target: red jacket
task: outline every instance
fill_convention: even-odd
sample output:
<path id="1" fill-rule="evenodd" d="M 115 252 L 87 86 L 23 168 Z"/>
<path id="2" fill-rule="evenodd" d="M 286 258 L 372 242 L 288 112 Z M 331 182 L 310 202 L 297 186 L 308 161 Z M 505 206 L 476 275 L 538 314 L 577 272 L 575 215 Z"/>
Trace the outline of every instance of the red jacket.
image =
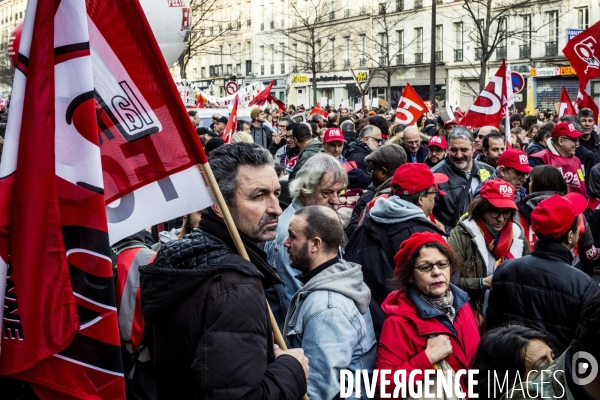
<path id="1" fill-rule="evenodd" d="M 461 369 L 468 369 L 476 351 L 480 340 L 478 329 L 474 314 L 468 303 L 468 295 L 457 287 L 451 286 L 455 298 L 454 303 L 457 310 L 457 315 L 453 325 L 454 332 L 436 318 L 441 313 L 417 296 L 413 289 L 395 291 L 389 294 L 381 306 L 387 317 L 384 323 L 377 352 L 376 369 L 387 369 L 392 371 L 392 375 L 397 370 L 406 370 L 407 379 L 413 369 L 434 369 L 425 352 L 427 340 L 430 335 L 444 334 L 449 336 L 452 344 L 453 353 L 445 359 L 455 372 Z M 387 393 L 392 393 L 394 389 L 392 377 L 392 384 L 388 386 Z M 462 384 L 463 390 L 466 394 L 466 386 L 463 379 Z M 422 375 L 416 375 L 415 379 L 422 379 Z"/>

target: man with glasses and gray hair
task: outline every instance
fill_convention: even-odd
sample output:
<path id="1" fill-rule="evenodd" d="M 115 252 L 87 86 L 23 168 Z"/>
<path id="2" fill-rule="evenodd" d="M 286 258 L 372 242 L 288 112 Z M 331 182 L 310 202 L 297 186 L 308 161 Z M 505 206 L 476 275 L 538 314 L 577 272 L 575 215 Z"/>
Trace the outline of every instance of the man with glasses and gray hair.
<path id="1" fill-rule="evenodd" d="M 308 160 L 298 172 L 296 177 L 289 185 L 289 191 L 293 200 L 290 205 L 280 216 L 277 227 L 277 237 L 273 240 L 266 243 L 265 248 L 269 264 L 274 267 L 284 284 L 277 284 L 266 292 L 271 307 L 276 320 L 282 331 L 285 317 L 292 297 L 300 288 L 300 282 L 294 277 L 302 272 L 291 267 L 288 253 L 283 243 L 287 237 L 289 223 L 296 211 L 306 206 L 315 205 L 325 206 L 337 210 L 342 190 L 346 188 L 348 181 L 347 175 L 340 162 L 329 154 L 319 153 Z"/>
<path id="2" fill-rule="evenodd" d="M 445 174 L 449 179 L 447 183 L 440 184 L 440 190 L 446 192 L 447 196 L 440 196 L 434 211 L 435 218 L 443 224 L 448 232 L 457 225 L 460 218 L 467 210 L 473 198 L 477 187 L 494 173 L 494 168 L 482 162 L 476 161 L 473 156 L 474 150 L 474 140 L 470 131 L 466 127 L 456 126 L 447 137 L 448 145 L 448 152 L 445 159 L 432 168 L 432 172 Z"/>
<path id="3" fill-rule="evenodd" d="M 583 133 L 577 130 L 575 126 L 570 122 L 559 122 L 553 129 L 551 135 L 551 139 L 547 141 L 548 148 L 540 151 L 529 156 L 529 164 L 533 167 L 540 165 L 551 165 L 561 170 L 570 191 L 586 195 L 585 179 L 581 161 L 575 156 L 580 137 Z"/>
<path id="4" fill-rule="evenodd" d="M 362 170 L 366 173 L 368 173 L 369 163 L 364 159 L 373 151 L 382 145 L 382 133 L 380 129 L 373 125 L 367 125 L 359 132 L 358 137 L 354 142 L 350 143 L 346 152 L 346 159 L 349 161 L 355 161 L 358 168 Z"/>

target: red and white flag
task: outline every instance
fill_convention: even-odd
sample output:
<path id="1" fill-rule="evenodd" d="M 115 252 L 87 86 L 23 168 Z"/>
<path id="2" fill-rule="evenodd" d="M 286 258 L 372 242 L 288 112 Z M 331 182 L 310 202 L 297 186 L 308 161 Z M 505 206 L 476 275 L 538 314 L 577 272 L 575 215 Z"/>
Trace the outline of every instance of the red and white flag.
<path id="1" fill-rule="evenodd" d="M 467 113 L 461 120 L 459 124 L 463 126 L 468 126 L 476 128 L 488 125 L 498 127 L 502 119 L 506 114 L 509 100 L 507 88 L 508 87 L 505 61 L 503 60 L 502 64 L 495 75 L 486 86 L 474 103 L 469 109 Z"/>
<path id="2" fill-rule="evenodd" d="M 420 117 L 428 111 L 428 107 L 419 96 L 408 82 L 399 100 L 396 112 L 396 122 L 406 125 L 412 125 L 416 124 Z"/>
<path id="3" fill-rule="evenodd" d="M 575 70 L 579 78 L 581 85 L 585 87 L 588 81 L 595 78 L 600 77 L 600 43 L 597 42 L 600 40 L 600 22 L 597 22 L 586 30 L 578 34 L 570 40 L 562 51 L 565 55 Z"/>
<path id="4" fill-rule="evenodd" d="M 324 110 L 321 109 L 320 104 L 321 103 L 318 103 L 310 110 L 309 115 L 318 114 L 323 115 L 321 116 L 328 117 L 329 113 Z"/>
<path id="5" fill-rule="evenodd" d="M 275 81 L 273 80 L 272 80 L 267 87 L 263 90 L 255 97 L 250 101 L 248 105 L 251 106 L 257 105 L 260 107 L 267 103 L 267 100 L 268 102 L 270 96 L 270 92 L 273 86 Z"/>
<path id="6" fill-rule="evenodd" d="M 565 115 L 572 115 L 577 116 L 577 112 L 571 101 L 565 88 L 566 87 L 562 87 L 562 91 L 561 95 L 560 104 L 558 115 L 559 118 L 564 116 Z"/>
<path id="7" fill-rule="evenodd" d="M 239 97 L 236 95 L 231 113 L 224 132 L 221 136 L 225 143 L 231 143 L 231 139 L 237 128 L 237 110 L 239 101 Z"/>
<path id="8" fill-rule="evenodd" d="M 598 123 L 598 118 L 599 110 L 597 105 L 591 96 L 587 93 L 585 89 L 580 86 L 577 97 L 574 107 L 576 112 L 575 115 L 583 108 L 587 108 L 591 109 L 594 115 L 594 119 L 595 123 Z"/>
<path id="9" fill-rule="evenodd" d="M 29 0 L 14 82 L 10 117 L 7 127 L 0 174 L 0 310 L 4 310 L 0 362 L 0 374 L 31 382 L 40 398 L 60 398 L 119 399 L 125 396 L 114 288 L 109 245 L 143 228 L 208 206 L 213 203 L 197 165 L 207 160 L 138 0 Z M 24 110 L 36 110 L 35 120 L 24 114 Z"/>

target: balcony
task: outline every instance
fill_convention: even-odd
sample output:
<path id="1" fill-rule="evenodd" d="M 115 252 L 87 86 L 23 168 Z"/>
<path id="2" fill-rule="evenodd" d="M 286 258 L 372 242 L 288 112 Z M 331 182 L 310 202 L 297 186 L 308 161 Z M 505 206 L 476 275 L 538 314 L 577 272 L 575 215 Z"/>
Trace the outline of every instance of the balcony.
<path id="1" fill-rule="evenodd" d="M 526 59 L 531 57 L 531 48 L 530 44 L 526 44 L 528 45 L 520 45 L 519 48 L 519 58 L 522 59 Z"/>
<path id="2" fill-rule="evenodd" d="M 241 21 L 237 21 L 237 30 L 241 30 L 242 23 Z"/>
<path id="3" fill-rule="evenodd" d="M 404 55 L 402 54 L 400 54 L 396 56 L 396 65 L 404 65 Z"/>
<path id="4" fill-rule="evenodd" d="M 496 60 L 499 61 L 500 61 L 507 56 L 507 49 L 505 46 L 501 46 L 496 48 Z"/>
<path id="5" fill-rule="evenodd" d="M 329 14 L 329 20 L 335 20 L 335 11 L 331 11 Z"/>
<path id="6" fill-rule="evenodd" d="M 454 52 L 454 60 L 455 62 L 459 62 L 463 61 L 463 50 L 461 49 L 455 49 Z"/>
<path id="7" fill-rule="evenodd" d="M 367 11 L 366 12 L 366 7 L 362 6 L 364 7 L 360 7 L 359 10 L 359 15 L 366 15 Z"/>
<path id="8" fill-rule="evenodd" d="M 345 59 L 347 60 L 344 60 L 344 68 L 350 68 L 351 64 L 350 60 L 349 59 Z"/>
<path id="9" fill-rule="evenodd" d="M 442 62 L 443 60 L 443 51 L 436 51 L 435 54 L 435 62 Z"/>
<path id="10" fill-rule="evenodd" d="M 422 9 L 423 7 L 423 0 L 414 0 L 414 8 L 417 9 Z"/>
<path id="11" fill-rule="evenodd" d="M 245 63 L 246 76 L 252 74 L 252 60 L 246 60 Z"/>
<path id="12" fill-rule="evenodd" d="M 367 65 L 366 58 L 360 58 L 359 61 L 359 66 L 361 67 L 365 67 Z"/>
<path id="13" fill-rule="evenodd" d="M 415 53 L 415 63 L 418 64 L 422 64 L 423 62 L 423 53 Z"/>
<path id="14" fill-rule="evenodd" d="M 558 54 L 558 42 L 556 41 L 552 41 L 554 42 L 546 42 L 545 45 L 545 55 L 548 56 L 557 56 Z"/>
<path id="15" fill-rule="evenodd" d="M 344 18 L 346 18 L 350 17 L 350 11 L 351 10 L 347 9 L 345 10 L 344 11 Z"/>
<path id="16" fill-rule="evenodd" d="M 260 75 L 263 76 L 265 75 L 265 67 L 266 66 L 262 65 L 260 67 Z"/>
<path id="17" fill-rule="evenodd" d="M 271 64 L 270 67 L 270 74 L 273 75 L 275 74 L 275 64 Z"/>
<path id="18" fill-rule="evenodd" d="M 475 60 L 481 60 L 482 58 L 483 53 L 482 48 L 475 48 Z"/>
<path id="19" fill-rule="evenodd" d="M 281 66 L 281 74 L 285 74 L 285 63 L 282 63 Z"/>

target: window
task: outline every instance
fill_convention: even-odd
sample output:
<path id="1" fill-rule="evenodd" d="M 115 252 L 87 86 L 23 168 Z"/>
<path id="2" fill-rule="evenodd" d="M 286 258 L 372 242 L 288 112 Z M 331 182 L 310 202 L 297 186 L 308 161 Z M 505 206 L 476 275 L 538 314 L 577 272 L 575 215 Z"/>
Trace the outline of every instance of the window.
<path id="1" fill-rule="evenodd" d="M 219 46 L 219 64 L 223 64 L 223 46 L 221 46 L 223 45 Z"/>
<path id="2" fill-rule="evenodd" d="M 423 28 L 417 28 L 416 27 L 415 32 L 416 52 L 422 54 L 423 50 Z"/>
<path id="3" fill-rule="evenodd" d="M 335 44 L 335 40 L 336 39 L 332 38 L 330 40 L 330 49 L 331 61 L 330 66 L 333 71 L 336 67 L 335 62 L 336 58 L 335 49 L 336 51 Z"/>
<path id="4" fill-rule="evenodd" d="M 330 6 L 329 19 L 331 20 L 335 20 L 335 16 L 336 0 L 330 0 Z"/>
<path id="5" fill-rule="evenodd" d="M 365 34 L 361 34 L 360 36 L 359 34 L 360 42 L 360 58 L 359 62 L 360 66 L 366 66 L 366 36 Z"/>
<path id="6" fill-rule="evenodd" d="M 345 68 L 349 68 L 350 66 L 350 36 L 346 36 L 348 37 L 344 37 L 345 44 L 344 47 L 344 66 Z"/>
<path id="7" fill-rule="evenodd" d="M 246 60 L 250 60 L 252 59 L 251 54 L 251 42 L 246 42 Z"/>
<path id="8" fill-rule="evenodd" d="M 229 44 L 227 46 L 227 58 L 228 58 L 227 62 L 228 64 L 232 64 L 232 46 L 233 45 Z"/>
<path id="9" fill-rule="evenodd" d="M 559 32 L 559 26 L 558 11 L 551 11 L 547 13 L 548 27 L 548 40 L 552 42 L 558 42 Z"/>
<path id="10" fill-rule="evenodd" d="M 401 30 L 397 32 L 398 46 L 397 66 L 398 65 L 403 65 L 404 63 L 404 32 L 405 31 Z"/>
<path id="11" fill-rule="evenodd" d="M 577 10 L 578 14 L 578 29 L 584 30 L 588 28 L 589 21 L 588 18 L 588 9 L 586 6 L 585 8 L 581 8 Z"/>
<path id="12" fill-rule="evenodd" d="M 443 25 L 436 25 L 436 35 L 435 48 L 436 52 L 435 57 L 436 62 L 441 62 L 443 58 Z"/>
<path id="13" fill-rule="evenodd" d="M 455 43 L 455 48 L 458 49 L 462 49 L 463 47 L 463 23 L 461 22 L 457 22 L 459 23 L 454 23 Z"/>
<path id="14" fill-rule="evenodd" d="M 382 66 L 387 66 L 387 58 L 388 48 L 387 44 L 388 42 L 386 33 L 379 33 L 378 35 L 377 42 L 379 53 L 380 54 L 379 59 L 379 65 Z"/>
<path id="15" fill-rule="evenodd" d="M 205 67 L 201 67 L 201 78 L 205 78 L 206 76 L 206 69 Z"/>
<path id="16" fill-rule="evenodd" d="M 521 26 L 522 32 L 522 38 L 521 36 L 522 43 L 519 48 L 519 58 L 522 59 L 530 58 L 531 54 L 532 29 L 531 19 L 531 15 L 523 15 L 521 18 L 522 28 Z"/>
<path id="17" fill-rule="evenodd" d="M 396 0 L 396 12 L 399 12 L 404 10 L 404 0 Z"/>

